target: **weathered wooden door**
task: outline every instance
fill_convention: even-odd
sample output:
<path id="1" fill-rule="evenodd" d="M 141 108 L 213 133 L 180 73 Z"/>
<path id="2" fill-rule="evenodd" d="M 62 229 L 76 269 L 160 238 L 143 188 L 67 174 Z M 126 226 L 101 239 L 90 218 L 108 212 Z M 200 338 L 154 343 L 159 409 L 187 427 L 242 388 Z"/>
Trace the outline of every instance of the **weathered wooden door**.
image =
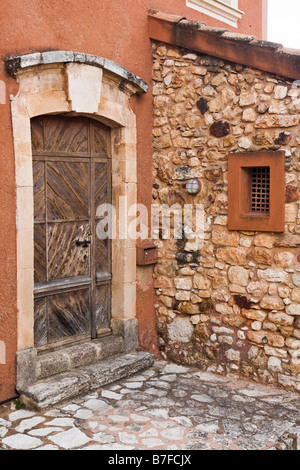
<path id="1" fill-rule="evenodd" d="M 109 333 L 110 317 L 111 250 L 110 240 L 100 240 L 96 235 L 97 218 L 96 213 L 98 205 L 111 202 L 111 189 L 110 133 L 108 128 L 96 121 L 83 117 L 48 116 L 32 119 L 33 178 L 34 184 L 34 228 L 35 322 L 34 326 L 35 346 L 40 350 L 52 348 Z"/>

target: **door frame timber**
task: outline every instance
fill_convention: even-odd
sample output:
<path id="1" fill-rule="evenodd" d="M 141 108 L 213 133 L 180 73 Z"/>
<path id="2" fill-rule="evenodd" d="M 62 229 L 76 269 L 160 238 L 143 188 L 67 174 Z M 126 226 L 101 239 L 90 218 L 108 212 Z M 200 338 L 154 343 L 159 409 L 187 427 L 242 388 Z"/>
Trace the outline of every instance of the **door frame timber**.
<path id="1" fill-rule="evenodd" d="M 136 117 L 129 104 L 130 97 L 147 91 L 147 84 L 140 79 L 116 64 L 106 62 L 94 60 L 91 65 L 90 56 L 85 56 L 89 62 L 84 64 L 83 55 L 72 54 L 72 61 L 66 62 L 66 53 L 61 52 L 37 54 L 33 54 L 35 60 L 17 60 L 19 67 L 14 74 L 19 84 L 18 94 L 11 98 L 11 105 L 15 160 L 17 223 L 17 296 L 18 318 L 17 389 L 36 382 L 37 351 L 34 345 L 34 277 L 33 196 L 32 152 L 31 145 L 31 118 L 42 115 L 71 113 L 75 115 L 82 115 L 98 120 L 111 128 L 112 174 L 112 202 L 119 220 L 122 209 L 119 205 L 119 196 L 127 196 L 128 207 L 137 202 L 137 184 Z M 138 342 L 138 328 L 136 316 L 136 241 L 128 238 L 124 239 L 115 238 L 112 242 L 111 326 L 113 333 L 123 336 L 127 352 L 136 349 Z"/>

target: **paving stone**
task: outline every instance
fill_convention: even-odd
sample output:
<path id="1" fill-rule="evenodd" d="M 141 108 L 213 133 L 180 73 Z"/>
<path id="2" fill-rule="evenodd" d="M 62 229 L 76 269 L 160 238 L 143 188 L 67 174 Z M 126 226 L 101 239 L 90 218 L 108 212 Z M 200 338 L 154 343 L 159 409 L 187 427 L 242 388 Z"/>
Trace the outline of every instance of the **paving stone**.
<path id="1" fill-rule="evenodd" d="M 19 410 L 14 412 L 9 415 L 9 420 L 13 422 L 19 420 L 29 418 L 35 415 L 37 413 L 27 410 Z"/>
<path id="2" fill-rule="evenodd" d="M 119 434 L 119 438 L 122 443 L 127 444 L 134 444 L 138 443 L 137 437 L 133 434 L 132 434 L 125 432 L 120 432 Z"/>
<path id="3" fill-rule="evenodd" d="M 167 395 L 167 392 L 164 390 L 159 390 L 155 388 L 151 387 L 149 388 L 145 391 L 146 394 L 162 397 Z"/>
<path id="4" fill-rule="evenodd" d="M 197 402 L 206 403 L 211 403 L 213 402 L 213 398 L 207 395 L 203 394 L 204 395 L 192 395 L 191 398 L 192 400 L 196 400 Z"/>
<path id="5" fill-rule="evenodd" d="M 191 420 L 192 419 L 190 419 L 186 417 L 174 417 L 176 418 L 171 418 L 179 424 L 186 427 L 190 427 L 194 425 L 193 424 Z"/>
<path id="6" fill-rule="evenodd" d="M 170 374 L 168 375 L 163 375 L 161 376 L 161 380 L 169 382 L 172 382 L 176 380 L 177 378 L 176 374 Z"/>
<path id="7" fill-rule="evenodd" d="M 80 409 L 80 406 L 75 404 L 70 404 L 62 408 L 62 410 L 67 411 L 76 411 Z"/>
<path id="8" fill-rule="evenodd" d="M 43 444 L 43 441 L 37 438 L 32 437 L 24 434 L 19 433 L 11 436 L 7 437 L 2 440 L 2 443 L 12 449 L 17 450 L 28 450 L 33 449 Z"/>
<path id="9" fill-rule="evenodd" d="M 7 427 L 11 427 L 11 423 L 7 420 L 2 418 L 0 418 L 0 426 Z"/>
<path id="10" fill-rule="evenodd" d="M 161 436 L 172 441 L 175 440 L 182 440 L 184 436 L 185 432 L 185 429 L 181 427 L 176 428 L 170 429 L 163 431 L 160 432 Z"/>
<path id="11" fill-rule="evenodd" d="M 93 440 L 94 440 L 100 443 L 105 444 L 114 443 L 115 441 L 115 437 L 108 434 L 105 432 L 99 432 L 93 436 Z"/>
<path id="12" fill-rule="evenodd" d="M 86 420 L 92 418 L 93 414 L 93 412 L 92 410 L 84 409 L 80 409 L 74 414 L 74 418 L 77 418 Z"/>
<path id="13" fill-rule="evenodd" d="M 114 400 L 118 400 L 122 398 L 123 397 L 119 394 L 111 391 L 104 390 L 103 392 L 102 390 L 101 396 L 104 398 L 112 399 Z"/>
<path id="14" fill-rule="evenodd" d="M 0 438 L 1 438 L 5 437 L 8 432 L 8 429 L 6 427 L 2 426 L 0 428 Z"/>
<path id="15" fill-rule="evenodd" d="M 214 434 L 218 432 L 219 428 L 219 422 L 217 421 L 213 421 L 211 422 L 203 423 L 196 426 L 195 428 L 196 430 L 201 432 L 210 433 Z"/>
<path id="16" fill-rule="evenodd" d="M 54 450 L 58 450 L 60 449 L 56 446 L 52 445 L 46 445 L 41 447 L 40 447 L 36 450 L 49 451 Z"/>
<path id="17" fill-rule="evenodd" d="M 149 417 L 143 416 L 136 414 L 131 414 L 130 417 L 132 420 L 139 423 L 140 422 L 145 423 L 143 422 L 147 422 L 151 419 Z"/>
<path id="18" fill-rule="evenodd" d="M 189 372 L 189 369 L 185 367 L 179 365 L 173 364 L 169 364 L 164 368 L 163 373 L 168 374 L 180 374 Z"/>
<path id="19" fill-rule="evenodd" d="M 68 418 L 62 417 L 64 418 L 57 418 L 47 423 L 47 426 L 70 427 L 74 426 L 74 419 L 72 418 Z"/>
<path id="20" fill-rule="evenodd" d="M 174 392 L 173 390 L 173 395 L 178 398 L 185 398 L 183 397 L 187 396 L 187 392 L 183 390 L 175 390 Z"/>
<path id="21" fill-rule="evenodd" d="M 159 436 L 158 431 L 154 428 L 149 428 L 149 429 L 141 434 L 140 433 L 140 437 L 157 437 Z"/>
<path id="22" fill-rule="evenodd" d="M 143 445 L 150 449 L 151 449 L 163 446 L 165 443 L 165 442 L 159 439 L 151 438 L 145 438 L 147 439 L 142 439 L 142 441 Z"/>
<path id="23" fill-rule="evenodd" d="M 47 436 L 52 433 L 57 432 L 62 432 L 63 430 L 62 428 L 58 427 L 53 427 L 49 428 L 44 428 L 32 430 L 28 432 L 29 435 L 37 437 L 43 437 Z"/>
<path id="24" fill-rule="evenodd" d="M 94 411 L 104 412 L 113 409 L 113 407 L 105 402 L 105 401 L 94 398 L 89 400 L 82 404 L 84 406 Z"/>
<path id="25" fill-rule="evenodd" d="M 142 382 L 127 382 L 123 385 L 126 387 L 132 389 L 137 389 L 142 388 L 143 384 Z"/>
<path id="26" fill-rule="evenodd" d="M 83 432 L 76 428 L 73 428 L 67 431 L 64 431 L 51 437 L 50 435 L 49 439 L 55 444 L 62 448 L 67 450 L 76 448 L 81 447 L 91 441 L 91 439 L 86 436 Z"/>
<path id="27" fill-rule="evenodd" d="M 151 421 L 151 424 L 155 427 L 159 429 L 163 429 L 170 428 L 174 427 L 174 423 L 171 421 L 166 420 L 162 420 L 160 421 Z"/>
<path id="28" fill-rule="evenodd" d="M 42 417 L 33 417 L 35 418 L 31 418 L 23 420 L 22 420 L 16 429 L 16 431 L 22 433 L 27 430 L 29 430 L 41 423 L 45 421 L 46 418 Z"/>

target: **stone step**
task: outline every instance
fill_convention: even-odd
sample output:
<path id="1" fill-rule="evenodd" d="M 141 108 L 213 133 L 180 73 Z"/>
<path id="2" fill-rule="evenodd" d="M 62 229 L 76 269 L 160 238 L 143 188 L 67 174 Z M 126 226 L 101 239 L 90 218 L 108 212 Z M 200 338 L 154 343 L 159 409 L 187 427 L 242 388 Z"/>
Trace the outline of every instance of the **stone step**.
<path id="1" fill-rule="evenodd" d="M 109 357 L 126 352 L 123 337 L 111 335 L 104 337 L 87 341 L 55 351 L 46 354 L 38 355 L 37 360 L 37 380 L 42 380 L 61 373 L 71 371 L 78 367 L 96 363 Z"/>
<path id="2" fill-rule="evenodd" d="M 147 352 L 136 351 L 130 353 L 117 355 L 103 361 L 86 366 L 79 367 L 72 371 L 60 373 L 54 376 L 38 382 L 20 391 L 20 400 L 30 409 L 39 410 L 48 408 L 60 403 L 90 392 L 119 380 L 130 376 L 153 365 L 154 361 L 153 355 Z"/>

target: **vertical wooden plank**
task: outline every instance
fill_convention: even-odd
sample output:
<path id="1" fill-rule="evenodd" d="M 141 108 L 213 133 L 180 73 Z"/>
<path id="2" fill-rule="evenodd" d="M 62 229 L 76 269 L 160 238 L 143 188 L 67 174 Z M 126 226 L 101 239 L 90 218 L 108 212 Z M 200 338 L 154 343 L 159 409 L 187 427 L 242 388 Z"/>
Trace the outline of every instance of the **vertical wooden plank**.
<path id="1" fill-rule="evenodd" d="M 34 341 L 35 347 L 43 346 L 48 343 L 48 331 L 49 327 L 48 323 L 47 300 L 46 296 L 41 298 L 35 299 L 34 306 L 35 311 L 34 320 Z"/>
<path id="2" fill-rule="evenodd" d="M 43 283 L 47 281 L 47 270 L 46 235 L 46 224 L 39 223 L 34 225 L 34 283 Z"/>
<path id="3" fill-rule="evenodd" d="M 96 288 L 96 294 L 95 298 L 96 308 L 96 314 L 95 316 L 97 333 L 100 334 L 102 330 L 107 330 L 110 325 L 110 298 L 111 296 L 110 289 L 111 291 L 110 284 L 103 285 L 98 285 Z"/>

